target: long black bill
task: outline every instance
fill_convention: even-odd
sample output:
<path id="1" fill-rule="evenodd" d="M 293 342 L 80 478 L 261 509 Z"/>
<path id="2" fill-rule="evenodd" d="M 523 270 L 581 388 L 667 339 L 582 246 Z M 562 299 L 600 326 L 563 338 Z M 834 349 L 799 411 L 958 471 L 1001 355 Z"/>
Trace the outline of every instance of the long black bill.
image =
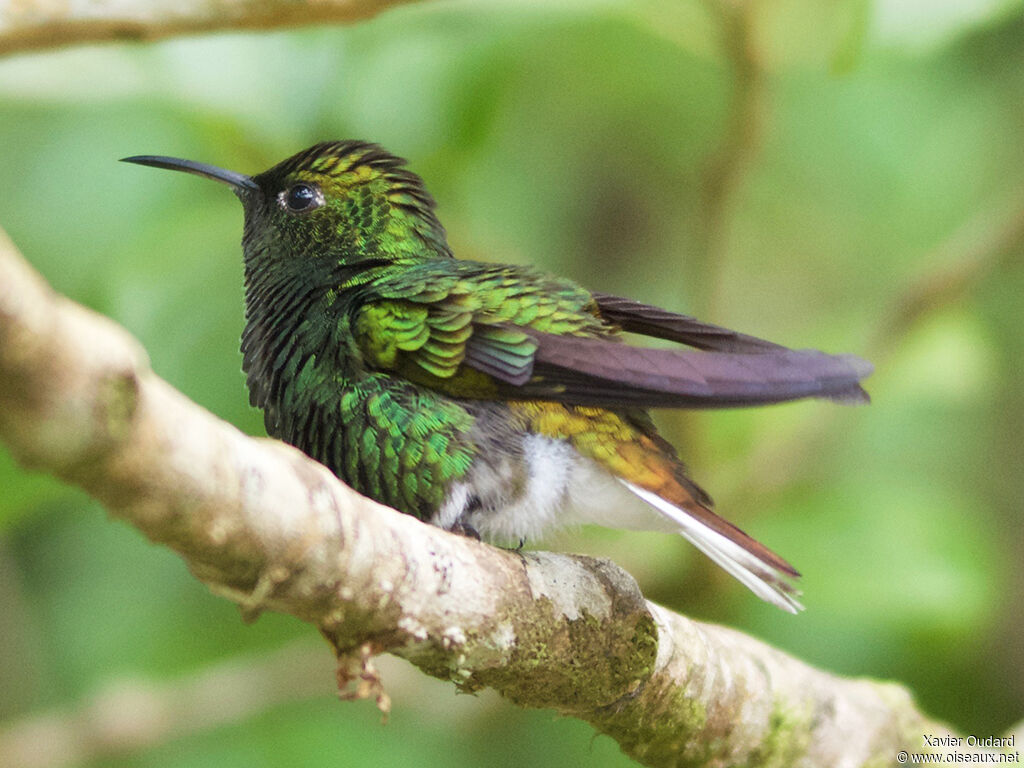
<path id="1" fill-rule="evenodd" d="M 173 157 L 144 155 L 122 158 L 121 161 L 142 165 L 185 172 L 228 184 L 237 191 L 245 190 L 256 191 L 260 188 L 250 176 L 202 163 Z"/>

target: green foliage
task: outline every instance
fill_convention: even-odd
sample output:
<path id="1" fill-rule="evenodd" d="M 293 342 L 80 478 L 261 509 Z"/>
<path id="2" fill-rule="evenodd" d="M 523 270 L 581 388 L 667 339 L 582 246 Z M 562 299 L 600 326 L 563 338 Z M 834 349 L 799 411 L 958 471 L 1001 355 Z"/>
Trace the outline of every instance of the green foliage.
<path id="1" fill-rule="evenodd" d="M 719 509 L 802 569 L 807 612 L 795 618 L 765 606 L 673 537 L 597 532 L 563 534 L 552 546 L 609 555 L 637 576 L 646 593 L 663 603 L 753 632 L 814 663 L 845 673 L 898 679 L 914 690 L 926 711 L 982 736 L 1001 731 L 1024 712 L 1019 638 L 1023 632 L 1020 435 L 1024 432 L 1024 345 L 1020 332 L 1024 241 L 1024 21 L 1014 0 L 933 4 L 910 0 L 763 3 L 744 23 L 710 2 L 621 1 L 475 5 L 467 2 L 399 8 L 358 26 L 79 48 L 0 61 L 0 223 L 57 289 L 124 324 L 148 349 L 155 371 L 214 413 L 260 435 L 262 416 L 248 407 L 238 351 L 242 314 L 239 206 L 223 187 L 116 163 L 124 155 L 159 152 L 253 173 L 318 140 L 363 137 L 409 158 L 435 195 L 456 256 L 541 265 L 589 286 L 684 311 L 787 344 L 858 353 L 876 362 L 872 407 L 853 409 L 810 403 L 754 411 L 660 416 Z M 229 604 L 206 593 L 171 553 L 153 547 L 75 491 L 16 467 L 0 449 L 0 715 L 10 718 L 87 699 L 113 679 L 186 677 L 219 660 L 275 648 L 309 629 L 274 615 L 245 626 Z M 371 704 L 338 704 L 326 696 L 273 708 L 251 719 L 95 765 L 627 765 L 612 743 L 578 723 L 483 700 L 464 720 L 446 716 L 451 688 L 425 681 L 395 694 L 393 722 L 381 729 Z"/>

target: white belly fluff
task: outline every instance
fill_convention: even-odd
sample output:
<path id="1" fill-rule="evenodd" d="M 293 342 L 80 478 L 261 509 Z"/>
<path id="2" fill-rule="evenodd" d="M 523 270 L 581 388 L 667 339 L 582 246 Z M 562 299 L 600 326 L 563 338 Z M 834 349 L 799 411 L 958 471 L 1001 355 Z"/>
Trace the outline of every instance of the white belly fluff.
<path id="1" fill-rule="evenodd" d="M 761 598 L 793 613 L 800 609 L 788 576 L 655 494 L 611 474 L 592 459 L 580 455 L 568 442 L 530 433 L 522 438 L 522 453 L 513 459 L 475 465 L 471 480 L 454 484 L 444 504 L 430 522 L 449 530 L 458 523 L 471 525 L 485 539 L 509 543 L 535 539 L 555 528 L 581 524 L 593 524 L 614 528 L 680 533 Z"/>

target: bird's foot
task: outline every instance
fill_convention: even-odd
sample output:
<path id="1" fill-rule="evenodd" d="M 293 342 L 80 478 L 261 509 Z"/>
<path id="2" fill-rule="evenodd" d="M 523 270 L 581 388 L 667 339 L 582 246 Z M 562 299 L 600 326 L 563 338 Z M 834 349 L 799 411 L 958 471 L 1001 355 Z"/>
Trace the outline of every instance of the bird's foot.
<path id="1" fill-rule="evenodd" d="M 450 532 L 470 538 L 481 542 L 481 537 L 479 533 L 472 525 L 461 521 L 455 523 L 449 528 Z"/>

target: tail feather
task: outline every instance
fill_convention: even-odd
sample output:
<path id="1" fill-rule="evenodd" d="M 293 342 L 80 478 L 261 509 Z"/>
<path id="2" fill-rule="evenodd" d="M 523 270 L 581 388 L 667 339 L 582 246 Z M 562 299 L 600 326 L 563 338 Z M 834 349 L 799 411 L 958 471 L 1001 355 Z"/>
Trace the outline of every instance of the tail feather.
<path id="1" fill-rule="evenodd" d="M 676 524 L 681 534 L 760 598 L 790 613 L 796 613 L 804 608 L 797 599 L 800 592 L 791 581 L 800 575 L 783 559 L 741 531 L 708 510 L 701 509 L 700 513 L 679 507 L 651 491 L 624 480 L 620 480 L 631 492 Z"/>

